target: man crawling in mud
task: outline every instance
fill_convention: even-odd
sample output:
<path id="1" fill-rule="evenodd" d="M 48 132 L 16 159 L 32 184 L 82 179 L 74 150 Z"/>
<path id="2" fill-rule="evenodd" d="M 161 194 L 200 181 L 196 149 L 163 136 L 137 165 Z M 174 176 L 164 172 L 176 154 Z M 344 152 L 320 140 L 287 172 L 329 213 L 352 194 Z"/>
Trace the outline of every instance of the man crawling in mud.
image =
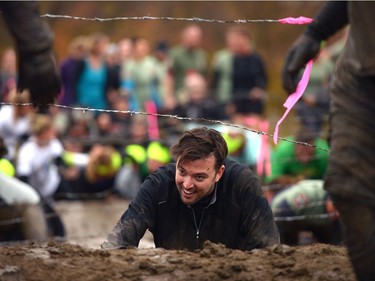
<path id="1" fill-rule="evenodd" d="M 208 240 L 215 243 L 220 243 L 229 248 L 244 250 L 248 250 L 265 247 L 279 243 L 279 235 L 272 212 L 262 191 L 260 182 L 256 175 L 245 165 L 227 159 L 228 148 L 225 141 L 218 131 L 204 127 L 200 127 L 185 132 L 176 144 L 172 146 L 171 151 L 176 161 L 159 169 L 144 181 L 136 197 L 131 203 L 128 208 L 101 247 L 109 249 L 136 247 L 148 228 L 153 235 L 155 246 L 167 249 L 178 249 L 195 250 L 203 247 L 204 241 Z"/>

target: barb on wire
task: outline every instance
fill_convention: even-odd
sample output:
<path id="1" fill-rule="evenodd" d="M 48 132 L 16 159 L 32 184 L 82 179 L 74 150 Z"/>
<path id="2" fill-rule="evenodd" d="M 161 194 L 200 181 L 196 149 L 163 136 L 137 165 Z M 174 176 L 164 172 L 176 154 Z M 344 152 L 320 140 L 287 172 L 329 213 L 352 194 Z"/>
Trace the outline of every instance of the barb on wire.
<path id="1" fill-rule="evenodd" d="M 121 17 L 103 18 L 95 17 L 93 18 L 76 16 L 64 15 L 55 15 L 46 13 L 48 14 L 41 15 L 41 17 L 51 18 L 56 19 L 68 19 L 88 21 L 95 21 L 102 22 L 113 21 L 128 20 L 132 21 L 139 20 L 150 20 L 173 21 L 184 21 L 197 22 L 212 23 L 235 24 L 258 23 L 279 23 L 279 20 L 267 19 L 255 19 L 251 20 L 245 19 L 227 20 L 215 19 L 209 19 L 194 17 L 191 18 L 187 17 L 181 17 L 159 16 L 160 17 L 154 16 L 139 16 Z"/>
<path id="2" fill-rule="evenodd" d="M 166 118 L 176 119 L 182 121 L 186 121 L 207 123 L 216 124 L 248 131 L 255 133 L 259 135 L 265 135 L 272 138 L 275 136 L 264 131 L 260 131 L 243 126 L 237 125 L 238 124 L 227 123 L 219 120 L 215 120 L 203 118 L 194 118 L 168 114 L 150 113 L 138 111 L 124 110 L 103 109 L 84 107 L 75 107 L 57 104 L 48 104 L 48 106 L 51 106 L 65 109 L 82 111 L 83 115 L 87 111 L 96 112 L 117 113 L 130 114 L 131 116 L 136 115 L 146 115 L 159 117 Z M 297 141 L 282 137 L 278 137 L 279 140 L 281 140 L 299 145 L 307 146 L 315 148 L 326 152 L 330 152 L 330 150 L 325 148 L 319 147 L 312 144 Z M 30 103 L 16 103 L 0 102 L 0 105 L 26 106 L 30 106 L 34 104 Z"/>

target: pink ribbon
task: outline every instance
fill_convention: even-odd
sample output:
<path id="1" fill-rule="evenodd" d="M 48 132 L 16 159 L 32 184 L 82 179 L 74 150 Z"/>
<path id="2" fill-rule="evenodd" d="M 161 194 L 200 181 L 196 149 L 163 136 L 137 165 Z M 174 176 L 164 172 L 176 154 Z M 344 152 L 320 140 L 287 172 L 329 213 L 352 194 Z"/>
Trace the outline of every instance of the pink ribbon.
<path id="1" fill-rule="evenodd" d="M 285 24 L 307 24 L 312 22 L 314 20 L 311 18 L 309 18 L 301 16 L 297 18 L 288 17 L 286 18 L 279 19 L 278 22 Z"/>
<path id="2" fill-rule="evenodd" d="M 155 139 L 159 139 L 159 135 L 158 120 L 156 115 L 154 114 L 157 114 L 157 109 L 155 103 L 151 100 L 148 101 L 147 100 L 145 104 L 146 112 L 150 114 L 148 116 L 147 114 L 148 124 L 148 130 L 149 138 L 155 140 Z"/>
<path id="3" fill-rule="evenodd" d="M 267 176 L 271 174 L 270 150 L 270 146 L 267 135 L 261 135 L 261 141 L 259 154 L 257 162 L 257 174 L 260 176 Z M 266 133 L 268 133 L 269 123 L 267 120 L 264 120 L 260 122 L 259 127 L 260 130 Z"/>
<path id="4" fill-rule="evenodd" d="M 266 133 L 267 134 L 262 134 L 260 137 L 260 144 L 256 167 L 257 173 L 260 176 L 267 176 L 271 174 L 270 147 L 269 139 L 267 135 L 269 128 L 269 124 L 268 120 L 265 120 L 257 118 L 251 117 L 249 117 L 245 119 L 245 125 L 251 128 L 256 128 Z"/>
<path id="5" fill-rule="evenodd" d="M 301 97 L 303 94 L 306 88 L 309 81 L 310 76 L 313 63 L 313 60 L 310 60 L 307 64 L 304 72 L 302 78 L 298 84 L 295 92 L 289 95 L 289 96 L 283 105 L 287 109 L 282 117 L 277 123 L 273 137 L 274 142 L 276 145 L 278 141 L 278 137 L 279 125 L 281 124 L 288 114 L 293 107 Z"/>

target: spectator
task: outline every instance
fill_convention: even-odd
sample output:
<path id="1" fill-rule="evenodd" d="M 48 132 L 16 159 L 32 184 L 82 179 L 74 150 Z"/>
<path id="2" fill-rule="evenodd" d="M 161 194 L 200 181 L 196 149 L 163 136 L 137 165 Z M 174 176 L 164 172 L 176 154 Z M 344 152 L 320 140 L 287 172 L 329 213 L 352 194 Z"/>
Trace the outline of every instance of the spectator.
<path id="1" fill-rule="evenodd" d="M 25 91 L 21 93 L 17 93 L 14 89 L 9 95 L 7 101 L 13 104 L 21 104 L 19 105 L 5 105 L 1 107 L 0 112 L 0 136 L 3 137 L 5 143 L 8 149 L 8 153 L 6 157 L 13 162 L 16 160 L 16 157 L 19 146 L 28 138 L 31 133 L 30 128 L 30 122 L 31 116 L 34 110 L 31 106 L 25 105 L 20 105 L 22 104 L 31 102 L 28 91 Z"/>
<path id="2" fill-rule="evenodd" d="M 296 111 L 297 115 L 300 119 L 301 124 L 309 130 L 317 135 L 321 134 L 323 128 L 324 120 L 328 118 L 329 104 L 329 95 L 328 90 L 330 78 L 334 68 L 334 63 L 328 54 L 327 50 L 323 49 L 313 66 L 312 69 L 309 82 L 305 92 L 301 99 L 296 103 Z"/>
<path id="3" fill-rule="evenodd" d="M 323 179 L 326 173 L 329 153 L 318 148 L 329 150 L 327 141 L 304 129 L 303 129 L 296 135 L 298 136 L 289 138 L 290 140 L 298 142 L 307 143 L 308 145 L 297 144 L 293 142 L 286 141 L 279 144 L 272 153 L 271 159 L 272 171 L 270 176 L 265 180 L 268 182 L 286 184 L 291 184 L 303 179 Z"/>
<path id="4" fill-rule="evenodd" d="M 32 135 L 20 148 L 17 159 L 16 172 L 17 170 L 17 177 L 34 188 L 42 198 L 44 211 L 52 216 L 48 221 L 50 231 L 57 236 L 65 237 L 65 232 L 64 226 L 53 206 L 53 197 L 61 182 L 61 178 L 58 172 L 55 160 L 60 157 L 63 151 L 63 147 L 61 143 L 55 136 L 55 131 L 52 120 L 48 115 L 38 114 L 33 117 L 31 124 Z"/>
<path id="5" fill-rule="evenodd" d="M 204 76 L 197 72 L 191 71 L 185 77 L 184 83 L 184 87 L 182 91 L 184 100 L 181 104 L 177 106 L 173 113 L 179 116 L 194 118 L 219 119 L 223 119 L 221 113 L 218 109 L 215 101 L 209 97 L 206 80 Z"/>
<path id="6" fill-rule="evenodd" d="M 46 222 L 40 202 L 40 198 L 37 192 L 30 186 L 18 180 L 15 176 L 15 169 L 12 163 L 3 157 L 7 154 L 7 147 L 0 136 L 0 221 L 0 241 L 9 241 L 32 240 L 42 242 L 47 241 L 47 231 Z"/>
<path id="7" fill-rule="evenodd" d="M 7 155 L 8 149 L 7 151 L 7 147 L 2 137 L 0 135 L 0 171 L 1 173 L 11 177 L 14 177 L 15 175 L 15 168 L 13 164 L 7 159 L 6 160 L 5 155 Z"/>
<path id="8" fill-rule="evenodd" d="M 9 48 L 4 51 L 4 52 L 1 59 L 0 78 L 0 100 L 1 102 L 8 101 L 7 95 L 8 96 L 10 92 L 16 90 L 17 78 L 17 64 L 16 53 L 14 49 L 13 48 Z"/>
<path id="9" fill-rule="evenodd" d="M 236 32 L 232 32 L 231 29 L 228 29 L 225 34 L 225 47 L 221 49 L 214 53 L 213 60 L 213 76 L 210 85 L 212 91 L 215 99 L 220 105 L 222 111 L 226 113 L 226 108 L 227 104 L 231 101 L 233 89 L 233 83 L 232 79 L 233 73 L 233 59 L 236 51 L 237 45 L 238 37 Z"/>
<path id="10" fill-rule="evenodd" d="M 255 170 L 260 147 L 260 136 L 252 132 L 246 131 L 241 130 L 233 128 L 230 129 L 222 127 L 217 130 L 222 131 L 224 139 L 225 139 L 228 147 L 228 157 L 231 159 L 248 166 L 252 169 Z"/>
<path id="11" fill-rule="evenodd" d="M 137 115 L 132 117 L 130 127 L 130 138 L 131 143 L 144 144 L 148 143 L 149 142 L 148 129 L 147 117 L 143 115 Z"/>
<path id="12" fill-rule="evenodd" d="M 156 60 L 157 85 L 161 98 L 163 102 L 162 107 L 160 111 L 166 112 L 170 111 L 174 107 L 170 100 L 168 95 L 172 90 L 172 83 L 170 75 L 167 74 L 171 66 L 170 54 L 168 45 L 165 41 L 161 41 L 156 44 L 153 54 Z"/>
<path id="13" fill-rule="evenodd" d="M 55 198 L 60 200 L 63 199 L 79 200 L 96 199 L 103 199 L 113 192 L 115 178 L 122 165 L 122 160 L 120 154 L 111 146 L 94 144 L 88 154 L 65 151 L 62 156 L 60 164 L 60 169 L 62 176 L 62 182 L 55 194 Z"/>
<path id="14" fill-rule="evenodd" d="M 206 77 L 207 73 L 207 52 L 201 47 L 202 41 L 202 36 L 203 36 L 201 27 L 195 24 L 185 26 L 181 33 L 181 43 L 178 45 L 173 47 L 170 52 L 171 62 L 171 66 L 170 73 L 172 77 L 173 92 L 168 93 L 168 98 L 172 100 L 174 105 L 173 107 L 182 102 L 179 100 L 184 98 L 180 92 L 184 84 L 185 75 L 190 71 L 195 71 L 200 73 Z"/>
<path id="15" fill-rule="evenodd" d="M 70 126 L 65 136 L 64 137 L 64 143 L 65 143 L 65 142 L 74 147 L 75 147 L 75 151 L 83 152 L 87 152 L 90 148 L 91 147 L 91 143 L 89 142 L 90 136 L 90 128 L 87 121 L 84 119 L 78 118 L 80 119 L 74 119 L 70 122 Z M 64 148 L 66 145 L 64 144 Z"/>
<path id="16" fill-rule="evenodd" d="M 109 113 L 105 112 L 101 112 L 96 116 L 95 121 L 95 125 L 92 131 L 92 136 L 95 138 L 111 137 L 114 128 L 113 125 L 112 121 L 112 117 Z"/>
<path id="17" fill-rule="evenodd" d="M 112 109 L 116 111 L 111 114 L 112 120 L 112 134 L 117 137 L 121 137 L 123 139 L 129 139 L 130 135 L 129 131 L 130 131 L 131 118 L 130 114 L 124 113 L 130 110 L 129 105 L 128 98 L 121 95 L 119 95 L 115 100 Z"/>
<path id="18" fill-rule="evenodd" d="M 136 38 L 134 45 L 133 57 L 125 63 L 122 74 L 123 86 L 130 93 L 131 105 L 131 110 L 146 111 L 146 102 L 151 101 L 155 103 L 156 107 L 160 109 L 163 105 L 162 97 L 159 91 L 157 64 L 155 57 L 150 55 L 150 42 L 145 38 Z"/>
<path id="19" fill-rule="evenodd" d="M 266 96 L 267 76 L 264 64 L 262 59 L 255 49 L 248 32 L 244 29 L 240 27 L 233 27 L 227 31 L 232 40 L 231 51 L 233 52 L 232 69 L 232 91 L 230 107 L 228 108 L 229 115 L 235 114 L 242 118 L 246 118 L 254 116 L 261 116 L 264 112 L 264 103 Z"/>
<path id="20" fill-rule="evenodd" d="M 116 178 L 115 185 L 115 189 L 118 195 L 130 199 L 134 199 L 138 191 L 141 184 L 146 178 L 148 176 L 157 170 L 158 168 L 171 162 L 171 158 L 169 149 L 166 145 L 159 141 L 152 141 L 146 145 L 136 144 L 129 144 L 124 149 L 125 158 L 124 165 Z"/>
<path id="21" fill-rule="evenodd" d="M 323 180 L 303 180 L 291 185 L 287 185 L 279 192 L 274 195 L 270 204 L 275 217 L 276 223 L 280 233 L 280 239 L 282 244 L 292 245 L 296 245 L 308 242 L 312 243 L 316 242 L 321 243 L 338 244 L 342 243 L 341 230 L 338 219 L 338 215 L 327 193 L 323 188 Z M 309 241 L 303 241 L 301 233 L 309 231 L 313 234 Z"/>
<path id="22" fill-rule="evenodd" d="M 132 57 L 133 49 L 133 43 L 132 39 L 128 38 L 122 38 L 118 43 L 118 52 L 119 60 L 121 64 L 126 63 L 126 61 Z"/>
<path id="23" fill-rule="evenodd" d="M 43 198 L 48 199 L 52 197 L 60 182 L 60 178 L 58 174 L 54 160 L 62 154 L 63 150 L 62 144 L 55 136 L 55 130 L 51 118 L 46 115 L 37 114 L 32 118 L 31 127 L 32 135 L 20 148 L 17 160 L 17 174 L 23 181 L 28 183 L 38 191 L 38 192 Z"/>
<path id="24" fill-rule="evenodd" d="M 108 108 L 108 100 L 107 95 L 110 90 L 119 86 L 119 77 L 116 77 L 116 72 L 106 64 L 104 54 L 109 40 L 108 36 L 101 33 L 95 33 L 90 35 L 89 39 L 88 54 L 83 60 L 81 60 L 78 67 L 76 76 L 77 80 L 76 88 L 77 92 L 77 103 L 81 106 L 104 109 Z"/>
<path id="25" fill-rule="evenodd" d="M 113 108 L 118 96 L 121 94 L 121 76 L 122 62 L 120 58 L 120 50 L 118 44 L 114 43 L 110 43 L 107 47 L 104 54 L 106 63 L 109 68 L 110 70 L 111 68 L 111 77 L 110 75 L 111 80 L 108 84 L 114 85 L 108 90 L 107 94 L 107 97 L 109 105 L 109 108 Z"/>
<path id="26" fill-rule="evenodd" d="M 87 38 L 84 36 L 76 36 L 70 43 L 68 47 L 68 55 L 62 62 L 60 66 L 61 77 L 62 91 L 61 95 L 59 97 L 59 103 L 63 105 L 70 106 L 75 105 L 77 97 L 76 90 L 76 81 L 77 69 L 80 61 L 84 58 L 86 54 L 87 42 Z"/>
<path id="27" fill-rule="evenodd" d="M 137 246 L 144 233 L 148 228 L 153 234 L 156 247 L 162 247 L 168 249 L 183 249 L 194 250 L 202 247 L 206 239 L 214 243 L 221 243 L 230 248 L 249 250 L 273 245 L 279 243 L 279 236 L 277 228 L 274 222 L 272 212 L 266 199 L 263 195 L 259 180 L 248 167 L 226 159 L 227 153 L 227 146 L 220 133 L 212 129 L 204 128 L 197 128 L 186 132 L 172 148 L 172 153 L 177 161 L 160 168 L 143 182 L 137 195 L 110 234 L 107 241 L 102 244 L 102 248 L 124 248 Z"/>

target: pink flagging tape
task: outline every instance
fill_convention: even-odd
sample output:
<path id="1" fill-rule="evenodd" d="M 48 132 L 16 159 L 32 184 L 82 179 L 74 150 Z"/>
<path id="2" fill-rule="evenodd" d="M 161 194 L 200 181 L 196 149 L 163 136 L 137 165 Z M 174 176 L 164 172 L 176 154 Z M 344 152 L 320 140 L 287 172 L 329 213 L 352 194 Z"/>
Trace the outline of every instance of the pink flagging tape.
<path id="1" fill-rule="evenodd" d="M 303 94 L 308 84 L 310 76 L 313 63 L 313 60 L 310 60 L 307 64 L 304 72 L 302 78 L 298 84 L 295 92 L 289 95 L 289 96 L 283 105 L 286 109 L 285 113 L 284 114 L 281 119 L 277 122 L 274 133 L 273 138 L 275 144 L 277 144 L 278 140 L 278 133 L 280 124 L 281 124 L 288 114 L 293 107 L 301 97 Z"/>
<path id="2" fill-rule="evenodd" d="M 157 114 L 157 110 L 156 106 L 154 102 L 150 100 L 145 103 L 146 112 L 150 115 L 147 115 L 148 123 L 148 130 L 149 138 L 155 140 L 155 139 L 159 139 L 159 134 L 158 119 L 156 115 Z"/>
<path id="3" fill-rule="evenodd" d="M 258 175 L 267 176 L 271 175 L 270 151 L 270 146 L 267 135 L 262 135 L 261 138 L 261 143 L 260 150 L 257 161 L 257 167 L 256 165 Z M 269 122 L 265 120 L 260 122 L 259 126 L 261 131 L 268 133 L 269 126 Z"/>
<path id="4" fill-rule="evenodd" d="M 307 24 L 313 22 L 313 19 L 311 18 L 301 16 L 297 18 L 290 17 L 279 19 L 278 22 L 285 24 Z"/>

